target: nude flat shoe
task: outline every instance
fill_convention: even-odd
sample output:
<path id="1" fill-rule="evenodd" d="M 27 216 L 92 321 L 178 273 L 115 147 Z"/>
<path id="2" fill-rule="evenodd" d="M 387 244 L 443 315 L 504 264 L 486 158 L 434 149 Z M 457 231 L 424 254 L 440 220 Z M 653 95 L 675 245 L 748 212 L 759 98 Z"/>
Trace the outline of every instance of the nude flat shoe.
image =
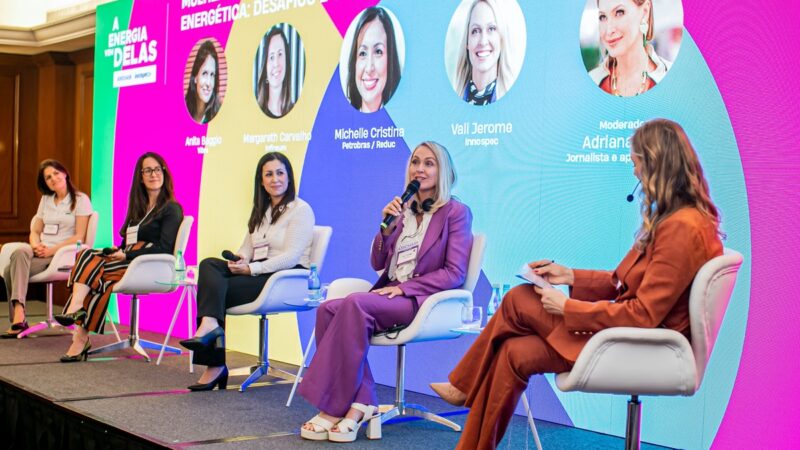
<path id="1" fill-rule="evenodd" d="M 451 405 L 458 406 L 463 406 L 466 401 L 467 395 L 448 382 L 441 382 L 437 383 L 430 383 L 429 385 L 434 392 Z"/>

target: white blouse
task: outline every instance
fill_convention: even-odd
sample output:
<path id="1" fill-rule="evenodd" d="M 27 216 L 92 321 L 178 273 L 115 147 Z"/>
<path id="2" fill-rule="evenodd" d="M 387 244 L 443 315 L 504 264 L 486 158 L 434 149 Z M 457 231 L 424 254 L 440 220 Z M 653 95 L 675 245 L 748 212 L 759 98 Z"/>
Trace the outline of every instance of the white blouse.
<path id="1" fill-rule="evenodd" d="M 390 280 L 404 282 L 411 278 L 417 263 L 417 256 L 432 218 L 432 213 L 429 212 L 423 213 L 422 220 L 418 227 L 416 218 L 414 213 L 408 209 L 405 209 L 403 219 L 403 228 L 395 246 L 395 251 L 390 262 L 389 271 L 388 275 Z"/>
<path id="2" fill-rule="evenodd" d="M 253 233 L 246 234 L 238 253 L 243 256 L 253 276 L 291 268 L 299 264 L 305 267 L 309 267 L 315 217 L 313 211 L 308 203 L 299 198 L 286 205 L 286 210 L 279 218 L 276 223 L 270 224 L 271 206 L 267 211 L 262 221 Z M 256 250 L 260 253 L 266 251 L 266 259 L 254 261 Z"/>
<path id="3" fill-rule="evenodd" d="M 43 231 L 40 235 L 40 241 L 49 247 L 56 245 L 66 240 L 76 234 L 76 218 L 79 216 L 89 216 L 93 213 L 91 202 L 88 196 L 82 193 L 76 193 L 76 206 L 74 212 L 71 208 L 72 198 L 68 192 L 62 201 L 57 204 L 55 202 L 55 194 L 51 195 L 43 195 L 40 200 L 37 212 L 35 217 L 41 219 L 44 225 Z"/>

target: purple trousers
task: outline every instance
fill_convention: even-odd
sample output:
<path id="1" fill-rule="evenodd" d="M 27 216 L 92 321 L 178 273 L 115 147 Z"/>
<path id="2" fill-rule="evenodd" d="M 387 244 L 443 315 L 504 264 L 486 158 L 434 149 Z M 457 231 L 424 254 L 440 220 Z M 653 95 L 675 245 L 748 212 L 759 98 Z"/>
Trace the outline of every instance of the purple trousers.
<path id="1" fill-rule="evenodd" d="M 387 296 L 370 293 L 354 293 L 344 298 L 326 301 L 317 310 L 315 334 L 317 348 L 316 353 L 299 386 L 299 394 L 320 410 L 335 417 L 343 417 L 354 402 L 369 405 L 378 405 L 374 381 L 367 359 L 370 339 L 374 333 L 399 325 L 407 325 L 413 320 L 415 313 L 415 300 L 407 297 L 395 297 L 389 300 Z"/>

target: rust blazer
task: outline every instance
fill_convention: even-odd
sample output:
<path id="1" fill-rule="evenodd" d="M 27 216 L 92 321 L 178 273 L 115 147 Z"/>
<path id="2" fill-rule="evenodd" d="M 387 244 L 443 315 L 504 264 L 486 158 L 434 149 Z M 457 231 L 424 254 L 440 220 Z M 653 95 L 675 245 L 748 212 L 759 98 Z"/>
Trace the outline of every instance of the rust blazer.
<path id="1" fill-rule="evenodd" d="M 563 319 L 545 339 L 567 360 L 575 361 L 581 350 L 593 333 L 611 327 L 669 328 L 689 336 L 689 320 L 688 303 L 691 284 L 700 267 L 712 258 L 722 254 L 723 247 L 714 224 L 693 207 L 686 207 L 675 212 L 662 221 L 657 227 L 653 239 L 643 252 L 632 248 L 614 271 L 584 270 L 574 269 L 575 279 L 565 306 Z"/>

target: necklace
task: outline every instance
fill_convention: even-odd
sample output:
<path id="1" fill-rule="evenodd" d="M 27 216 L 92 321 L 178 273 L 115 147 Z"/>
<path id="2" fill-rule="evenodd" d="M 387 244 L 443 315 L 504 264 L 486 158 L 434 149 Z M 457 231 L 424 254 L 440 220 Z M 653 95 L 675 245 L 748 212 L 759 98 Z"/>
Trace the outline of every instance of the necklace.
<path id="1" fill-rule="evenodd" d="M 611 86 L 612 94 L 618 96 L 622 97 L 624 95 L 619 92 L 617 87 L 616 66 L 612 69 L 611 78 Z M 642 71 L 642 80 L 638 90 L 634 96 L 639 95 L 646 91 L 647 81 L 647 70 Z"/>

